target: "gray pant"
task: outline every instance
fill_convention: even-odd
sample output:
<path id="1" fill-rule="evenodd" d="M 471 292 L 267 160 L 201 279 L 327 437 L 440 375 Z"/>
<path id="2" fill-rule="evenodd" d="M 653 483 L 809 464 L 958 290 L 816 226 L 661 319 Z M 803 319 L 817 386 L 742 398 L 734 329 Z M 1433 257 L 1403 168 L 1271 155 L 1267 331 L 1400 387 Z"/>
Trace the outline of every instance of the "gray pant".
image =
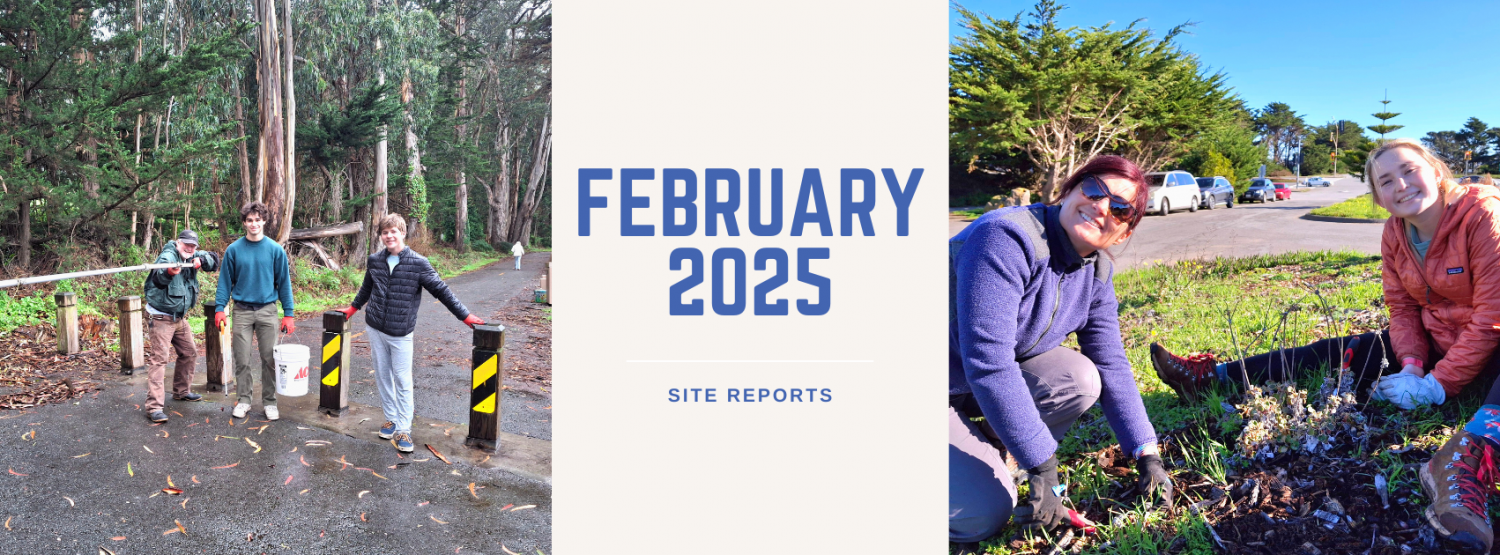
<path id="1" fill-rule="evenodd" d="M 988 423 L 970 421 L 981 414 L 972 397 L 965 395 L 949 408 L 949 448 L 950 542 L 977 542 L 992 536 L 1008 523 L 1016 503 L 1017 489 L 1004 455 L 989 438 L 993 433 L 986 430 Z M 1095 404 L 1101 392 L 1099 372 L 1093 362 L 1081 354 L 1065 347 L 1059 347 L 1020 363 L 1022 374 L 1043 422 L 1057 441 L 1061 441 L 1078 417 Z"/>
<path id="2" fill-rule="evenodd" d="M 414 332 L 403 336 L 389 336 L 369 326 L 366 331 L 375 368 L 376 382 L 383 412 L 386 420 L 394 423 L 394 432 L 410 434 L 414 411 L 412 365 L 413 358 Z"/>
<path id="3" fill-rule="evenodd" d="M 235 370 L 236 389 L 239 403 L 251 404 L 253 391 L 252 354 L 252 335 L 257 342 L 261 365 L 262 398 L 264 405 L 271 406 L 276 405 L 274 348 L 277 344 L 279 320 L 276 304 L 268 304 L 255 311 L 240 307 L 236 302 L 231 325 L 233 334 L 232 346 Z"/>

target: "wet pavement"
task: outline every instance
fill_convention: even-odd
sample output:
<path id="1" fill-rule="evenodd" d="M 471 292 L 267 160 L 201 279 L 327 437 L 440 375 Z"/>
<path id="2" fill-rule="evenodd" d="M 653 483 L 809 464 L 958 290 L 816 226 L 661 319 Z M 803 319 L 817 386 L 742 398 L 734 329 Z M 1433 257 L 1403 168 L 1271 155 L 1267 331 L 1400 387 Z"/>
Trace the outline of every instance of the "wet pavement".
<path id="1" fill-rule="evenodd" d="M 176 552 L 249 553 L 329 553 L 406 551 L 424 553 L 550 553 L 551 484 L 498 469 L 486 469 L 466 463 L 467 453 L 445 451 L 449 465 L 422 448 L 403 457 L 376 436 L 352 437 L 309 426 L 288 417 L 269 423 L 257 408 L 247 419 L 231 419 L 227 404 L 168 402 L 169 423 L 153 426 L 136 407 L 144 398 L 144 388 L 127 384 L 110 385 L 96 397 L 0 416 L 0 464 L 6 467 L 7 496 L 0 500 L 0 519 L 5 519 L 4 553 L 97 553 L 100 545 L 118 554 Z M 179 496 L 161 492 L 171 485 L 183 490 Z M 180 522 L 186 533 L 174 532 Z"/>
<path id="2" fill-rule="evenodd" d="M 0 504 L 2 553 L 101 553 L 99 546 L 118 554 L 174 552 L 235 553 L 551 553 L 550 392 L 506 390 L 502 403 L 501 452 L 493 455 L 462 446 L 468 423 L 471 332 L 427 294 L 419 315 L 414 379 L 416 452 L 402 456 L 373 433 L 382 421 L 361 314 L 355 316 L 350 412 L 339 419 L 317 414 L 316 386 L 308 396 L 280 399 L 282 420 L 267 422 L 258 398 L 247 419 L 230 419 L 233 396 L 204 392 L 203 358 L 199 358 L 193 391 L 205 394 L 205 402 L 167 402 L 169 423 L 153 426 L 138 407 L 145 401 L 144 371 L 106 383 L 101 392 L 68 403 L 0 414 L 0 478 L 11 486 Z M 511 258 L 447 281 L 470 310 L 490 321 L 516 294 L 536 288 L 551 253 L 533 253 L 523 257 L 523 270 L 515 272 Z M 320 315 L 302 314 L 290 342 L 316 346 L 321 343 Z M 430 443 L 453 464 L 436 457 L 423 446 Z M 175 485 L 180 495 L 161 492 Z"/>

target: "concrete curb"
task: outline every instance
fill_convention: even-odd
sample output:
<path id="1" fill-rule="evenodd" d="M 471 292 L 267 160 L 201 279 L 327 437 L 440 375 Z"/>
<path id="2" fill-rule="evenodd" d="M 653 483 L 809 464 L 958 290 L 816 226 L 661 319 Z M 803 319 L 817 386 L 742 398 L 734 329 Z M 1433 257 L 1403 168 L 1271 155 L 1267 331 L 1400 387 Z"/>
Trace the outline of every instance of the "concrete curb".
<path id="1" fill-rule="evenodd" d="M 1300 216 L 1300 219 L 1323 222 L 1340 223 L 1385 223 L 1388 219 L 1372 219 L 1350 218 L 1323 216 L 1308 213 Z"/>

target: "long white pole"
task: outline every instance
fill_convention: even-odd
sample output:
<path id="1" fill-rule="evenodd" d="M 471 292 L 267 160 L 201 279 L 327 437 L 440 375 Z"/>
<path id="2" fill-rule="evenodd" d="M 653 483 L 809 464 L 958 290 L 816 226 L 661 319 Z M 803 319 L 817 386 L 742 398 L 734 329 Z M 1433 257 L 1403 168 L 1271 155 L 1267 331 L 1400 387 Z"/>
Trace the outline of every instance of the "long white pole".
<path id="1" fill-rule="evenodd" d="M 132 271 L 145 271 L 158 269 L 181 268 L 188 268 L 193 267 L 193 263 L 168 263 L 166 264 L 147 264 L 136 266 L 76 272 L 43 276 L 29 277 L 0 281 L 0 288 L 31 284 L 102 275 Z"/>

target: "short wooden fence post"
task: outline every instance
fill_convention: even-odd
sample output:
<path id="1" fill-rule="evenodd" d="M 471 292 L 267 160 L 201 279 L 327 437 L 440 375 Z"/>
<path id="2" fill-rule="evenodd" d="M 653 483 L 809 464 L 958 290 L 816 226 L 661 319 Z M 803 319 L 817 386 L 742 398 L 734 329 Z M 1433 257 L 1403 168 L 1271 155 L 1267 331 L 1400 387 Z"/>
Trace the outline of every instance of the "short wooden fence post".
<path id="1" fill-rule="evenodd" d="M 120 316 L 120 343 L 121 369 L 122 373 L 128 375 L 133 374 L 134 370 L 145 366 L 143 317 L 142 312 L 142 299 L 138 296 L 124 296 L 117 300 Z"/>
<path id="2" fill-rule="evenodd" d="M 218 329 L 214 324 L 216 302 L 205 302 L 203 306 L 206 319 L 205 326 L 206 390 L 210 392 L 221 392 L 228 393 L 228 387 L 234 379 L 230 329 L 227 325 Z"/>
<path id="3" fill-rule="evenodd" d="M 57 292 L 55 296 L 57 310 L 56 331 L 58 353 L 71 355 L 81 351 L 78 330 L 78 320 L 75 293 L 70 292 Z"/>

